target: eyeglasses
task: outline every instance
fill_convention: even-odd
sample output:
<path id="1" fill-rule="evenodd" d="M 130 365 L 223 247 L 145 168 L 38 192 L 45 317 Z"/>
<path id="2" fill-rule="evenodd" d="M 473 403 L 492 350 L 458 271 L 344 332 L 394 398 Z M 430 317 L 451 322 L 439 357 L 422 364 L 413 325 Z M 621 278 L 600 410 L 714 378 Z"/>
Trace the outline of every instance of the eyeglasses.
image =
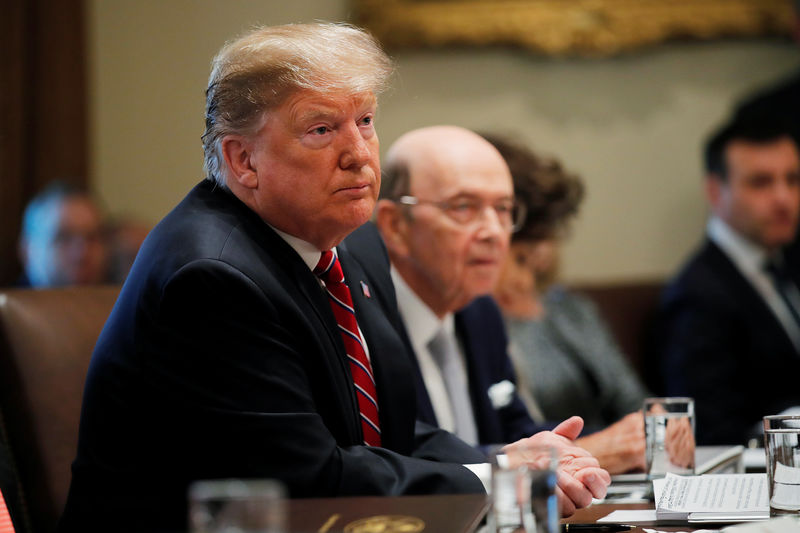
<path id="1" fill-rule="evenodd" d="M 479 221 L 487 207 L 492 207 L 502 227 L 511 233 L 518 231 L 524 222 L 526 215 L 525 205 L 515 199 L 504 199 L 492 204 L 470 197 L 461 197 L 450 200 L 438 201 L 423 200 L 413 196 L 405 195 L 398 198 L 396 202 L 404 205 L 411 206 L 426 204 L 432 205 L 440 209 L 453 221 L 463 225 L 470 225 Z"/>

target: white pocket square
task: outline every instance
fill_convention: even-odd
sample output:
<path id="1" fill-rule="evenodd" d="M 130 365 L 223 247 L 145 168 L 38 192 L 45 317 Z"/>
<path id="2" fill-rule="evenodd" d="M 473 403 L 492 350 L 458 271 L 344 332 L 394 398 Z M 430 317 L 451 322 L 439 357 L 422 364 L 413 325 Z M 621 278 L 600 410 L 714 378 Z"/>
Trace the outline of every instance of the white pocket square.
<path id="1" fill-rule="evenodd" d="M 511 403 L 514 397 L 515 389 L 515 384 L 508 380 L 504 380 L 490 386 L 487 392 L 493 407 L 497 409 L 505 407 Z"/>

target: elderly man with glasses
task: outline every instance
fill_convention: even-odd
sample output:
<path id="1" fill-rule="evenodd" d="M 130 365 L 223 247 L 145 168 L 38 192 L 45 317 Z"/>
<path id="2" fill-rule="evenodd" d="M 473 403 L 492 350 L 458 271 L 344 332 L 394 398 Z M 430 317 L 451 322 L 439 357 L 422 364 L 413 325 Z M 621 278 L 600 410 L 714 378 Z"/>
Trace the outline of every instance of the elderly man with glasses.
<path id="1" fill-rule="evenodd" d="M 515 390 L 515 377 L 506 349 L 506 338 L 500 311 L 488 295 L 494 287 L 509 246 L 510 235 L 525 217 L 523 206 L 515 200 L 510 172 L 501 155 L 492 145 L 473 132 L 454 126 L 439 126 L 413 130 L 397 140 L 389 150 L 384 167 L 383 184 L 374 220 L 387 245 L 402 323 L 401 335 L 416 358 L 418 418 L 448 430 L 478 448 L 500 443 L 525 444 L 544 444 L 570 448 L 570 452 L 596 465 L 593 457 L 572 443 L 583 427 L 582 419 L 573 416 L 550 432 L 536 433 L 537 428 Z M 573 510 L 569 501 L 561 497 L 562 511 L 568 514 Z"/>

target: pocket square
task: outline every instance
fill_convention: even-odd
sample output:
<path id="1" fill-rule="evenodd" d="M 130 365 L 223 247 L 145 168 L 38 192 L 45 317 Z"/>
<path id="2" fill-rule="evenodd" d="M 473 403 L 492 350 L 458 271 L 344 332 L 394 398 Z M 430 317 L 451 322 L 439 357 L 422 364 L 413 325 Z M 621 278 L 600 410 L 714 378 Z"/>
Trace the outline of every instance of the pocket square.
<path id="1" fill-rule="evenodd" d="M 516 387 L 510 380 L 504 380 L 490 386 L 487 392 L 493 407 L 496 409 L 500 409 L 509 405 L 513 400 Z"/>

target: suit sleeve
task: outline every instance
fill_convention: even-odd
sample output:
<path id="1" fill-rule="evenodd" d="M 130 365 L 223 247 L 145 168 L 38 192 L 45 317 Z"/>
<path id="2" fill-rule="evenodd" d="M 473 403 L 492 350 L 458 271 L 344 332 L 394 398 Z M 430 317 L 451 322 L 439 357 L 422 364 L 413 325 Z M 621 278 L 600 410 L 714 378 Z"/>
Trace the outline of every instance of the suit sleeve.
<path id="1" fill-rule="evenodd" d="M 346 395 L 337 395 L 336 383 L 330 384 L 331 376 L 344 376 L 339 361 L 320 353 L 327 332 L 311 326 L 300 310 L 292 307 L 292 302 L 273 299 L 239 271 L 219 261 L 199 261 L 184 268 L 165 285 L 157 319 L 160 342 L 145 352 L 151 355 L 147 371 L 166 403 L 181 413 L 181 418 L 159 418 L 165 432 L 181 435 L 180 441 L 194 444 L 184 452 L 184 460 L 205 464 L 203 475 L 210 477 L 271 477 L 285 481 L 293 497 L 323 496 L 482 492 L 482 484 L 462 465 L 404 456 L 383 448 L 337 444 L 348 440 L 340 434 L 335 436 L 319 412 L 334 412 L 338 401 L 347 410 Z M 330 386 L 330 394 L 319 395 Z"/>

